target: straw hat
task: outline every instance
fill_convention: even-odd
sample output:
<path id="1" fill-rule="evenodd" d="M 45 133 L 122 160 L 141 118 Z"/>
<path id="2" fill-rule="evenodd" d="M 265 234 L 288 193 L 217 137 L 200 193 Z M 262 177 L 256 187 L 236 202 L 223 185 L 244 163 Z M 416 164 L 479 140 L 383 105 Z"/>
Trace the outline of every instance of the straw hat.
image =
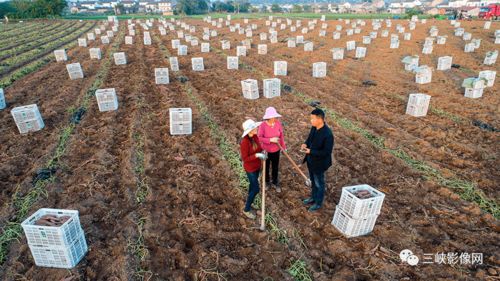
<path id="1" fill-rule="evenodd" d="M 254 120 L 248 119 L 242 124 L 242 126 L 244 131 L 242 135 L 242 137 L 244 137 L 249 133 L 256 128 L 257 128 L 263 123 L 261 122 L 255 122 Z"/>

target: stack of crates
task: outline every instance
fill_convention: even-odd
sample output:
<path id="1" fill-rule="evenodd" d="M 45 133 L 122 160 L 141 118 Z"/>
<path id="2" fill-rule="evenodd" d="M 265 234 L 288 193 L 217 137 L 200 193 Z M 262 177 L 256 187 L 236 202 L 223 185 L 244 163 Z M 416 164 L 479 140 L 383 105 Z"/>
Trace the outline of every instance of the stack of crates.
<path id="1" fill-rule="evenodd" d="M 233 70 L 233 69 L 237 70 L 239 67 L 239 61 L 238 56 L 228 56 L 227 59 L 227 69 L 229 70 Z"/>
<path id="2" fill-rule="evenodd" d="M 431 82 L 432 78 L 432 69 L 426 65 L 422 65 L 422 66 L 415 68 L 415 70 L 414 70 L 416 74 L 415 77 L 415 82 L 418 84 L 426 84 Z"/>
<path id="3" fill-rule="evenodd" d="M 118 52 L 113 54 L 115 65 L 126 65 L 127 63 L 126 56 L 124 52 Z"/>
<path id="4" fill-rule="evenodd" d="M 274 61 L 274 75 L 277 76 L 286 76 L 287 74 L 287 62 L 285 61 Z"/>
<path id="5" fill-rule="evenodd" d="M 259 97 L 259 93 L 258 84 L 257 80 L 253 79 L 247 79 L 242 81 L 241 82 L 242 90 L 244 98 L 249 99 L 258 99 Z"/>
<path id="6" fill-rule="evenodd" d="M 371 233 L 380 212 L 385 196 L 383 193 L 368 185 L 362 185 L 350 186 L 342 188 L 342 194 L 331 224 L 335 226 L 339 231 L 349 238 L 365 235 Z M 360 191 L 364 191 L 370 193 L 371 197 L 365 199 L 357 198 L 356 193 Z"/>
<path id="7" fill-rule="evenodd" d="M 155 68 L 155 80 L 156 84 L 169 84 L 169 69 L 167 68 Z"/>
<path id="8" fill-rule="evenodd" d="M 89 49 L 90 57 L 91 59 L 95 59 L 100 60 L 102 55 L 101 56 L 101 52 L 100 48 L 91 48 Z"/>
<path id="9" fill-rule="evenodd" d="M 195 71 L 204 71 L 204 62 L 203 57 L 193 57 L 192 59 L 191 57 L 192 66 L 192 70 Z"/>
<path id="10" fill-rule="evenodd" d="M 452 57 L 450 56 L 442 56 L 444 57 L 439 57 L 438 60 L 437 70 L 445 71 L 446 70 L 450 70 L 452 65 Z"/>
<path id="11" fill-rule="evenodd" d="M 486 79 L 482 78 L 477 78 L 473 77 L 471 78 L 467 78 L 463 80 L 462 87 L 466 89 L 465 90 L 464 96 L 468 98 L 478 98 L 482 97 L 483 93 L 485 87 L 487 82 Z"/>
<path id="12" fill-rule="evenodd" d="M 264 97 L 269 98 L 279 97 L 281 93 L 281 80 L 278 78 L 273 78 L 269 79 L 264 79 L 263 82 L 263 93 Z"/>
<path id="13" fill-rule="evenodd" d="M 44 128 L 44 123 L 40 113 L 36 104 L 32 104 L 26 106 L 16 107 L 12 109 L 11 113 L 17 126 L 20 133 L 25 134 L 29 132 L 33 132 L 38 131 Z"/>
<path id="14" fill-rule="evenodd" d="M 413 93 L 415 94 L 410 94 L 406 110 L 406 114 L 416 117 L 421 117 L 426 116 L 428 110 L 431 97 L 432 96 L 420 93 Z"/>
<path id="15" fill-rule="evenodd" d="M 170 126 L 170 135 L 192 135 L 192 112 L 191 108 L 169 108 Z"/>
<path id="16" fill-rule="evenodd" d="M 84 234 L 79 221 L 78 211 L 74 210 L 67 210 L 42 208 L 26 219 L 21 225 L 24 231 L 33 257 L 37 266 L 69 269 L 75 267 L 85 255 L 88 249 Z M 66 216 L 70 217 L 65 223 L 60 226 L 47 226 L 35 225 L 35 222 L 45 215 L 52 215 L 57 217 Z"/>
<path id="17" fill-rule="evenodd" d="M 97 89 L 95 93 L 98 105 L 99 110 L 100 112 L 113 111 L 118 109 L 118 102 L 116 93 L 115 88 L 109 88 L 107 89 Z"/>
<path id="18" fill-rule="evenodd" d="M 66 65 L 67 71 L 71 80 L 80 79 L 82 79 L 84 76 L 83 71 L 81 67 L 80 63 L 71 63 L 73 64 L 68 64 Z"/>
<path id="19" fill-rule="evenodd" d="M 313 63 L 313 75 L 311 75 L 315 78 L 322 78 L 326 77 L 326 62 L 315 62 L 317 63 Z"/>
<path id="20" fill-rule="evenodd" d="M 496 51 L 489 51 L 487 52 L 483 63 L 486 65 L 491 65 L 495 64 L 496 61 L 498 56 L 498 50 L 494 50 Z"/>

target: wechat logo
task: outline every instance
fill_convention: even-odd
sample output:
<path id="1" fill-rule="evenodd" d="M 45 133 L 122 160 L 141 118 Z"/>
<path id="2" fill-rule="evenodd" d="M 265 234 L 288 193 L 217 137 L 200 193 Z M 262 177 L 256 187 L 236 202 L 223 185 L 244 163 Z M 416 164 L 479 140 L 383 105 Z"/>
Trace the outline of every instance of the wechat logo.
<path id="1" fill-rule="evenodd" d="M 407 249 L 400 251 L 400 258 L 403 263 L 406 263 L 412 266 L 416 266 L 419 262 L 419 258 L 415 255 L 414 255 L 412 251 L 408 249 Z"/>

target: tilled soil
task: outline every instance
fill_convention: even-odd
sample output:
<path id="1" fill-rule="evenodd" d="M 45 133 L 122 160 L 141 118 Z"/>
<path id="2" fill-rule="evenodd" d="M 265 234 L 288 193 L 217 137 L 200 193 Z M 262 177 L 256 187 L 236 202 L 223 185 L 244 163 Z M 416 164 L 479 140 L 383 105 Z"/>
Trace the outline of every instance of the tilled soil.
<path id="1" fill-rule="evenodd" d="M 454 37 L 448 22 L 429 21 L 425 26 L 417 25 L 410 42 L 402 40 L 400 49 L 389 50 L 389 38 L 378 38 L 369 46 L 366 59 L 354 60 L 350 52 L 344 61 L 331 63 L 330 48 L 345 45 L 346 38 L 335 42 L 329 37 L 317 37 L 318 27 L 314 32 L 315 51 L 311 53 L 286 48 L 286 43 L 270 44 L 268 56 L 259 56 L 253 47 L 238 71 L 226 69 L 226 55 L 235 55 L 235 45 L 244 38 L 222 29 L 212 43 L 211 53 L 201 53 L 198 47 L 189 47 L 189 56 L 179 57 L 180 73 L 171 72 L 169 85 L 154 85 L 154 67 L 168 67 L 169 63 L 156 40 L 149 46 L 144 46 L 140 26 L 133 45 L 121 45 L 120 50 L 127 53 L 127 66 L 113 66 L 102 87 L 116 89 L 119 101 L 119 111 L 100 113 L 94 100 L 69 142 L 56 175 L 56 181 L 48 186 L 48 197 L 31 208 L 50 207 L 78 210 L 90 251 L 76 268 L 69 271 L 36 267 L 24 239 L 11 245 L 8 259 L 1 268 L 0 279 L 57 280 L 72 275 L 81 280 L 215 280 L 222 276 L 229 280 L 292 280 L 287 270 L 296 259 L 304 260 L 314 280 L 495 280 L 499 267 L 498 221 L 458 195 L 423 176 L 386 151 L 378 148 L 357 133 L 329 123 L 335 134 L 334 166 L 326 174 L 327 189 L 323 209 L 310 214 L 300 201 L 310 193 L 283 155 L 280 169 L 281 194 L 271 189 L 267 194 L 267 208 L 287 237 L 279 241 L 272 230 L 258 231 L 258 222 L 244 218 L 241 213 L 246 195 L 238 187 L 238 177 L 230 167 L 194 99 L 203 104 L 228 139 L 232 149 L 237 150 L 242 122 L 249 117 L 260 119 L 266 107 L 275 106 L 282 116 L 289 153 L 299 163 L 302 157 L 298 149 L 309 131 L 308 115 L 312 108 L 295 95 L 282 90 L 282 97 L 272 99 L 244 100 L 241 93 L 240 80 L 273 77 L 273 60 L 288 60 L 290 74 L 281 81 L 384 138 L 388 147 L 400 147 L 414 157 L 431 164 L 439 170 L 473 182 L 491 198 L 497 198 L 498 135 L 471 125 L 470 119 L 479 119 L 498 128 L 498 84 L 486 91 L 483 98 L 476 100 L 465 99 L 459 85 L 462 79 L 485 68 L 479 67 L 485 52 L 496 48 L 488 37 L 498 26 L 494 23 L 490 31 L 483 31 L 481 22 L 462 22 L 465 27 L 484 40 L 478 53 L 464 54 L 461 39 Z M 55 147 L 59 132 L 56 128 L 68 123 L 69 114 L 65 111 L 89 85 L 91 79 L 67 81 L 64 65 L 53 63 L 9 87 L 6 92 L 9 105 L 38 103 L 47 126 L 43 131 L 20 137 L 7 111 L 2 111 L 2 143 L 8 146 L 2 168 L 2 200 L 9 201 L 17 185 L 28 189 L 32 174 Z M 348 240 L 330 224 L 343 185 L 371 184 L 387 195 L 373 234 Z M 435 70 L 431 85 L 416 85 L 412 74 L 405 72 L 400 60 L 405 55 L 419 54 L 431 24 L 449 37 L 446 47 L 435 44 L 434 57 L 421 56 L 421 64 L 435 65 L 438 56 L 449 54 L 466 69 L 454 69 L 447 74 Z M 452 252 L 484 253 L 483 265 L 423 265 L 412 267 L 401 263 L 398 252 L 408 248 L 421 257 L 425 253 Z M 432 94 L 431 105 L 468 120 L 460 123 L 431 113 L 423 119 L 404 115 L 404 97 L 416 91 Z M 169 135 L 168 110 L 171 106 L 193 108 L 193 136 L 174 136 Z M 88 50 L 77 48 L 69 54 L 93 74 L 98 70 L 99 62 L 88 60 Z M 312 79 L 312 61 L 329 62 L 328 78 Z M 177 54 L 169 42 L 176 37 L 175 32 L 160 36 L 156 26 L 151 35 L 159 36 L 170 54 Z M 205 72 L 191 71 L 191 57 L 204 57 Z M 148 252 L 141 258 L 137 256 L 132 246 L 140 239 Z M 232 50 L 221 52 L 219 42 L 221 38 L 232 39 Z M 139 186 L 148 188 L 144 202 L 137 202 Z M 197 27 L 199 38 L 206 23 L 196 20 L 186 20 Z M 12 210 L 4 206 L 2 210 L 2 223 L 12 215 Z M 362 80 L 374 80 L 377 86 L 363 87 Z M 180 74 L 190 80 L 184 84 L 174 78 Z M 328 21 L 330 37 L 337 21 Z M 36 88 L 42 81 L 51 91 Z M 33 92 L 40 93 L 34 100 Z"/>

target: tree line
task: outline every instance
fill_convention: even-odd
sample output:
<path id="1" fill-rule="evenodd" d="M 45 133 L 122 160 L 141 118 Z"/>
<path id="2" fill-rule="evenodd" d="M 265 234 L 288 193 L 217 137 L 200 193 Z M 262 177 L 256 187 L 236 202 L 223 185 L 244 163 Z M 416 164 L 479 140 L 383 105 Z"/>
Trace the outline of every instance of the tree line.
<path id="1" fill-rule="evenodd" d="M 60 16 L 67 5 L 66 0 L 14 0 L 6 2 L 0 2 L 0 17 L 2 18 L 6 16 L 10 18 L 48 18 L 53 17 Z"/>

